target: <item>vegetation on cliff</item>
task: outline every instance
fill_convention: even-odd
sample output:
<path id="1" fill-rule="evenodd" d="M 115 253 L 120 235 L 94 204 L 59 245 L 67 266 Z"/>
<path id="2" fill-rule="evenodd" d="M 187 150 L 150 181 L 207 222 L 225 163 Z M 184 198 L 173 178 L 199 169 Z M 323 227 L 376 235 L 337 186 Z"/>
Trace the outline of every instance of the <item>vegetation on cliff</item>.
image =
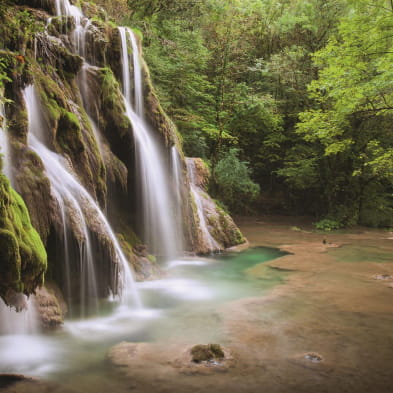
<path id="1" fill-rule="evenodd" d="M 32 227 L 26 206 L 19 194 L 9 185 L 9 182 L 3 174 L 0 174 L 0 272 L 1 279 L 0 284 L 0 296 L 7 304 L 15 293 L 22 292 L 29 294 L 35 291 L 35 288 L 43 284 L 44 276 L 47 266 L 47 255 L 43 244 L 36 230 Z"/>
<path id="2" fill-rule="evenodd" d="M 392 5 L 390 1 L 316 0 L 236 0 L 224 1 L 216 0 L 177 2 L 169 0 L 140 1 L 128 0 L 129 12 L 121 17 L 142 30 L 145 55 L 164 108 L 174 120 L 182 135 L 186 154 L 206 158 L 212 169 L 212 191 L 233 209 L 249 210 L 250 205 L 261 212 L 283 212 L 287 214 L 311 214 L 319 218 L 327 218 L 343 225 L 360 223 L 375 226 L 389 226 L 393 225 L 392 140 L 391 124 L 393 115 L 391 79 L 392 35 Z M 257 203 L 252 203 L 247 193 L 239 196 L 241 203 L 235 206 L 227 199 L 227 189 L 222 183 L 222 166 L 218 162 L 234 148 L 238 149 L 239 162 L 248 162 L 252 180 L 259 185 L 261 190 Z M 237 176 L 239 184 L 244 177 Z"/>

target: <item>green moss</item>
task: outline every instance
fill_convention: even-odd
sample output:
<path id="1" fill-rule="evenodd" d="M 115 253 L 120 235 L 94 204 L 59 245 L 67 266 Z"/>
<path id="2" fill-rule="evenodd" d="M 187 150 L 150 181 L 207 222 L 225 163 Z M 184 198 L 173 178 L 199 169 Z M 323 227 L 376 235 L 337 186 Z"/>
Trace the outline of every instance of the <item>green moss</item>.
<path id="1" fill-rule="evenodd" d="M 50 34 L 56 36 L 60 34 L 64 34 L 67 32 L 72 31 L 75 27 L 75 22 L 74 18 L 66 16 L 57 16 L 59 17 L 54 17 L 51 22 L 48 26 L 48 30 Z"/>
<path id="2" fill-rule="evenodd" d="M 107 22 L 110 27 L 114 29 L 118 28 L 117 27 L 117 24 L 112 21 L 109 21 Z"/>
<path id="3" fill-rule="evenodd" d="M 61 109 L 53 98 L 50 98 L 46 100 L 46 105 L 45 105 L 48 114 L 51 119 L 52 120 L 57 122 L 60 117 L 61 113 Z"/>
<path id="4" fill-rule="evenodd" d="M 102 122 L 104 130 L 109 141 L 119 137 L 122 138 L 129 134 L 130 127 L 130 123 L 127 117 L 124 115 L 125 111 L 124 103 L 122 98 L 120 86 L 111 69 L 106 67 L 100 70 L 99 78 L 102 108 Z"/>
<path id="5" fill-rule="evenodd" d="M 142 31 L 137 28 L 132 28 L 132 30 L 135 34 L 137 36 L 138 40 L 142 42 L 143 40 L 143 35 Z"/>
<path id="6" fill-rule="evenodd" d="M 57 134 L 57 141 L 64 151 L 68 153 L 73 155 L 78 154 L 84 151 L 85 147 L 82 142 L 81 126 L 78 118 L 75 114 L 63 109 L 62 110 L 58 123 Z"/>
<path id="7" fill-rule="evenodd" d="M 152 263 L 156 263 L 157 261 L 155 256 L 150 254 L 147 256 L 147 257 L 150 262 Z"/>
<path id="8" fill-rule="evenodd" d="M 100 77 L 101 81 L 101 89 L 102 99 L 104 104 L 108 105 L 112 108 L 115 108 L 119 98 L 119 94 L 120 88 L 119 84 L 110 68 L 105 67 L 101 69 L 101 73 Z"/>
<path id="9" fill-rule="evenodd" d="M 18 292 L 24 291 L 27 294 L 33 293 L 36 287 L 43 284 L 44 274 L 47 267 L 47 257 L 45 248 L 38 234 L 31 224 L 29 214 L 25 204 L 21 197 L 16 191 L 12 189 L 4 175 L 0 175 L 0 274 L 2 279 L 0 285 L 0 295 L 7 303 L 7 294 L 13 291 Z"/>
<path id="10" fill-rule="evenodd" d="M 4 229 L 0 229 L 0 259 L 2 262 L 0 266 L 0 273 L 2 280 L 8 283 L 8 285 L 14 286 L 20 281 L 21 273 L 21 260 L 18 243 L 15 235 L 11 231 Z"/>

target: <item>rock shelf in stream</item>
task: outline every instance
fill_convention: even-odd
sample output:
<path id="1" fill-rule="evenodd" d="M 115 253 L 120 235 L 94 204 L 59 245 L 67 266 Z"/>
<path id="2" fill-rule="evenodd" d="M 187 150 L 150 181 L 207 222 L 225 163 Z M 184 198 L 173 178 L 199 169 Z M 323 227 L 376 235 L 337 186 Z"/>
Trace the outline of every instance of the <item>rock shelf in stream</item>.
<path id="1" fill-rule="evenodd" d="M 229 348 L 222 347 L 218 344 L 199 345 L 191 346 L 176 342 L 163 344 L 151 343 L 137 343 L 123 342 L 116 345 L 109 350 L 107 357 L 111 364 L 117 368 L 123 374 L 136 380 L 143 377 L 146 372 L 150 374 L 154 369 L 154 374 L 159 378 L 181 378 L 186 378 L 195 375 L 211 375 L 218 372 L 228 372 L 229 369 L 235 366 L 235 360 Z M 149 370 L 146 370 L 146 364 L 149 364 Z"/>

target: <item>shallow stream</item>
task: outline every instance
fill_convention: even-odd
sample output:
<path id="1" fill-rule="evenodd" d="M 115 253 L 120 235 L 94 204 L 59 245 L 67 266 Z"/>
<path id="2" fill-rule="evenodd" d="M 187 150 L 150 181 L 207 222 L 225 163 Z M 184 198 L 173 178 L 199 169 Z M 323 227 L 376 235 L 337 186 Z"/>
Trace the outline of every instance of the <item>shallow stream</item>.
<path id="1" fill-rule="evenodd" d="M 284 255 L 279 249 L 256 247 L 239 253 L 226 253 L 208 258 L 194 258 L 172 261 L 164 266 L 164 279 L 138 283 L 139 290 L 143 303 L 143 308 L 138 310 L 116 305 L 108 300 L 106 304 L 106 313 L 97 317 L 81 320 L 67 320 L 63 328 L 59 331 L 43 335 L 16 335 L 0 336 L 0 373 L 17 373 L 46 379 L 58 383 L 58 389 L 71 389 L 76 392 L 105 391 L 119 392 L 126 388 L 123 381 L 114 375 L 106 360 L 108 348 L 122 341 L 139 342 L 164 342 L 174 337 L 181 337 L 195 343 L 206 343 L 222 340 L 223 337 L 218 309 L 226 302 L 251 296 L 262 295 L 284 280 L 285 273 L 266 267 L 263 274 L 258 274 L 258 279 L 248 272 L 251 268 Z"/>

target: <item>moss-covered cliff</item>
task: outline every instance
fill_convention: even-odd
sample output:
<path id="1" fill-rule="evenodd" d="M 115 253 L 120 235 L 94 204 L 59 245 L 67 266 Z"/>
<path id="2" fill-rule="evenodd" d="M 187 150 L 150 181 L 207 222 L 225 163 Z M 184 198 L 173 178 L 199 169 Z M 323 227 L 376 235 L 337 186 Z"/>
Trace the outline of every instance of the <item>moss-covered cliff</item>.
<path id="1" fill-rule="evenodd" d="M 43 244 L 37 231 L 32 227 L 27 208 L 20 195 L 10 186 L 8 181 L 3 174 L 0 174 L 0 287 L 0 297 L 8 304 L 13 305 L 13 298 L 16 293 L 22 293 L 29 294 L 35 291 L 35 288 L 42 285 L 44 281 L 44 276 L 47 266 L 47 255 Z"/>
<path id="2" fill-rule="evenodd" d="M 24 93 L 25 87 L 33 83 L 39 105 L 35 110 L 39 119 L 40 133 L 48 149 L 59 157 L 72 175 L 105 212 L 120 240 L 122 247 L 140 280 L 158 275 L 159 270 L 146 245 L 140 239 L 143 230 L 137 212 L 140 195 L 137 186 L 136 160 L 132 125 L 127 117 L 121 90 L 121 41 L 118 27 L 107 19 L 105 11 L 88 1 L 77 2 L 87 17 L 81 19 L 83 41 L 75 37 L 75 18 L 68 16 L 56 16 L 55 2 L 47 0 L 7 0 L 0 8 L 0 16 L 5 22 L 0 27 L 1 46 L 5 49 L 0 50 L 0 70 L 5 77 L 6 112 L 16 189 L 26 203 L 33 224 L 44 242 L 48 256 L 47 278 L 57 283 L 61 289 L 66 290 L 63 279 L 66 274 L 71 275 L 71 291 L 77 298 L 80 291 L 78 285 L 80 273 L 79 258 L 84 241 L 78 212 L 73 211 L 73 203 L 66 199 L 62 209 L 51 183 L 44 163 L 28 142 L 29 125 Z M 85 197 L 80 205 L 93 247 L 94 259 L 97 269 L 98 295 L 103 297 L 116 290 L 118 268 L 114 247 Z M 4 235 L 4 251 L 8 256 L 7 279 L 2 281 L 4 295 L 9 288 L 30 293 L 43 279 L 43 262 L 31 250 L 35 248 L 27 240 L 23 240 L 29 247 L 22 247 L 23 258 L 15 252 L 16 240 L 8 235 L 8 226 Z M 142 59 L 142 81 L 144 96 L 145 117 L 164 153 L 165 159 L 169 162 L 171 146 L 176 145 L 181 154 L 181 145 L 174 125 L 162 108 L 153 87 L 147 66 Z M 198 222 L 193 211 L 185 165 L 183 160 L 182 209 L 187 251 L 206 252 L 198 240 Z M 226 215 L 218 210 L 208 218 L 222 249 L 240 241 L 241 236 L 236 231 L 230 235 Z M 3 178 L 5 201 L 18 200 L 19 211 L 23 200 L 13 191 L 8 189 Z M 31 232 L 29 236 L 39 242 L 36 232 Z M 65 259 L 71 261 L 70 266 L 64 267 Z M 10 220 L 18 222 L 15 213 Z M 64 252 L 66 238 L 68 250 Z M 16 259 L 11 263 L 12 254 Z"/>

